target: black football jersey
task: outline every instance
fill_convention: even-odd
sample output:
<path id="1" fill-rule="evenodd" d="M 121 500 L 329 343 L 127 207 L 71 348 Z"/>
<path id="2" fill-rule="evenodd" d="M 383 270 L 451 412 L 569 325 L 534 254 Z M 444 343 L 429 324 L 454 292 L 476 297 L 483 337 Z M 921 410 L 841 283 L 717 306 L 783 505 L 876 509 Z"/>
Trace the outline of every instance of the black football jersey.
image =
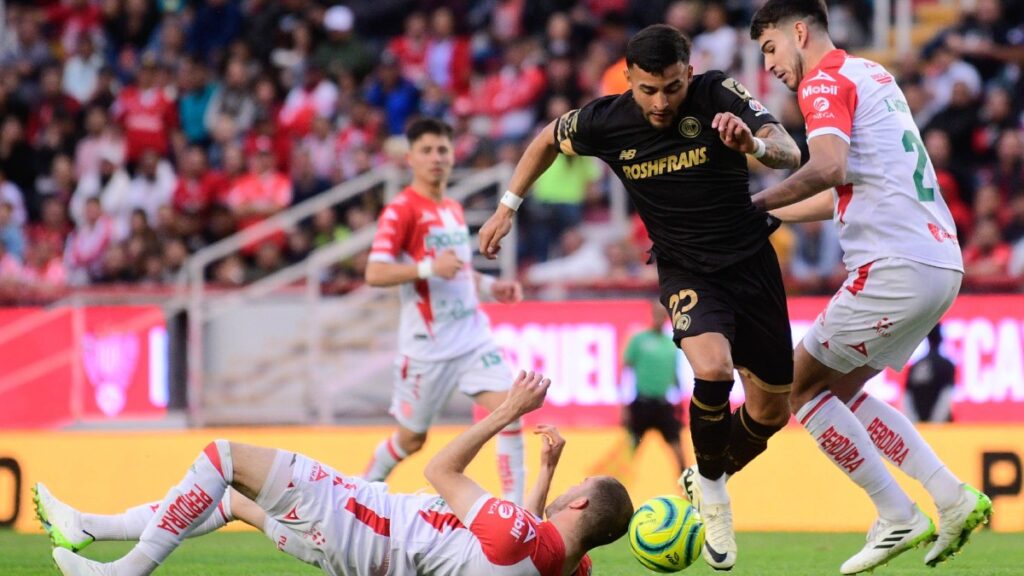
<path id="1" fill-rule="evenodd" d="M 711 123 L 717 112 L 730 112 L 742 118 L 754 134 L 765 124 L 779 122 L 741 84 L 718 70 L 693 76 L 686 96 L 671 128 L 660 130 L 650 125 L 630 92 L 596 99 L 582 108 L 568 112 L 556 122 L 555 137 L 563 153 L 598 157 L 610 166 L 623 183 L 647 228 L 658 258 L 698 272 L 713 272 L 750 256 L 763 246 L 776 224 L 752 204 L 749 190 L 747 160 L 744 154 L 725 147 Z"/>

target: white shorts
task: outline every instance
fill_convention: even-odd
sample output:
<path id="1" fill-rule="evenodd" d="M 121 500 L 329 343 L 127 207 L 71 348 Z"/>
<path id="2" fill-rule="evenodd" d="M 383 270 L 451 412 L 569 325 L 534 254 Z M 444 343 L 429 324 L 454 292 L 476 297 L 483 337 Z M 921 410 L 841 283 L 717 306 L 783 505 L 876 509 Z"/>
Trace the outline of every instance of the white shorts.
<path id="1" fill-rule="evenodd" d="M 414 432 L 425 433 L 457 387 L 464 394 L 471 396 L 488 391 L 507 391 L 512 383 L 512 375 L 500 349 L 493 342 L 487 344 L 461 356 L 446 361 L 421 361 L 400 355 L 396 360 L 393 397 L 390 412 L 402 426 Z"/>
<path id="2" fill-rule="evenodd" d="M 804 337 L 803 345 L 812 356 L 825 365 L 844 374 L 864 365 L 880 370 L 885 368 L 902 369 L 915 350 L 952 304 L 959 291 L 963 274 L 955 270 L 940 268 L 900 258 L 883 258 L 854 270 Z"/>
<path id="3" fill-rule="evenodd" d="M 390 529 L 388 525 L 393 503 L 384 483 L 371 483 L 358 478 L 344 475 L 333 469 L 302 455 L 279 450 L 263 491 L 257 498 L 257 502 L 274 521 L 264 526 L 269 529 L 267 535 L 281 550 L 305 562 L 318 566 L 329 575 L 342 576 L 370 573 L 375 569 L 385 573 L 390 562 Z"/>

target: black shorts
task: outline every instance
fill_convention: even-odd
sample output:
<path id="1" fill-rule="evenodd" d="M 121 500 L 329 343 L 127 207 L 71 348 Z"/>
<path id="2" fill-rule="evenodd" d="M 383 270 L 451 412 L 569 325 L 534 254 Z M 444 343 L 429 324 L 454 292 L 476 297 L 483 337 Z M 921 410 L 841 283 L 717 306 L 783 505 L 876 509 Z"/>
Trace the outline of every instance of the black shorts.
<path id="1" fill-rule="evenodd" d="M 707 333 L 721 333 L 731 342 L 733 366 L 745 368 L 769 386 L 789 386 L 793 378 L 793 342 L 783 281 L 776 254 L 770 243 L 766 242 L 763 248 L 748 258 L 713 273 L 696 273 L 685 270 L 663 259 L 657 260 L 662 303 L 669 312 L 674 328 L 674 339 L 677 345 L 685 338 Z"/>
<path id="2" fill-rule="evenodd" d="M 677 414 L 677 407 L 663 399 L 637 397 L 628 407 L 630 418 L 629 431 L 636 444 L 640 441 L 647 430 L 656 429 L 668 443 L 678 442 L 680 438 L 680 431 L 683 425 Z"/>

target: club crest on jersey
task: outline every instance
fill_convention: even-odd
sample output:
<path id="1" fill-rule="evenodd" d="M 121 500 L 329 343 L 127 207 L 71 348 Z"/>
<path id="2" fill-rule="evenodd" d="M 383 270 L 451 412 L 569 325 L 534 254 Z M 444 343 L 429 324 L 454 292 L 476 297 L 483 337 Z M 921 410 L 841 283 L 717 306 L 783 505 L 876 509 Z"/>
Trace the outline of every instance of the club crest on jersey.
<path id="1" fill-rule="evenodd" d="M 730 77 L 722 82 L 722 86 L 726 89 L 732 92 L 745 101 L 751 99 L 752 97 L 750 93 L 745 87 L 745 86 L 736 80 Z"/>
<path id="2" fill-rule="evenodd" d="M 701 132 L 702 128 L 700 122 L 695 118 L 691 116 L 681 119 L 679 126 L 679 131 L 682 136 L 689 138 L 696 138 Z"/>
<path id="3" fill-rule="evenodd" d="M 824 112 L 830 108 L 830 102 L 824 97 L 819 97 L 814 100 L 813 105 L 814 109 L 818 112 Z"/>

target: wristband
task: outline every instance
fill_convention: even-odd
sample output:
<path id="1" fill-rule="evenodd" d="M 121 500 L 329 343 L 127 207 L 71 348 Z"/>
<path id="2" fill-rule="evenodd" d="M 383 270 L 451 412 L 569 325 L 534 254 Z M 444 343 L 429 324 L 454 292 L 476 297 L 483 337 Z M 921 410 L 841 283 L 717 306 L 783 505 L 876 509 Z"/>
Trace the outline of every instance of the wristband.
<path id="1" fill-rule="evenodd" d="M 433 262 L 431 258 L 425 258 L 417 263 L 417 274 L 419 279 L 425 279 L 433 276 Z"/>
<path id="2" fill-rule="evenodd" d="M 755 149 L 751 155 L 756 159 L 760 159 L 765 155 L 766 151 L 766 145 L 763 139 L 758 137 L 754 137 L 755 145 Z"/>
<path id="3" fill-rule="evenodd" d="M 481 296 L 488 299 L 493 299 L 493 286 L 497 280 L 492 276 L 481 273 L 478 284 L 478 291 Z"/>
<path id="4" fill-rule="evenodd" d="M 507 190 L 502 197 L 500 203 L 506 206 L 516 213 L 523 202 L 523 198 Z"/>

